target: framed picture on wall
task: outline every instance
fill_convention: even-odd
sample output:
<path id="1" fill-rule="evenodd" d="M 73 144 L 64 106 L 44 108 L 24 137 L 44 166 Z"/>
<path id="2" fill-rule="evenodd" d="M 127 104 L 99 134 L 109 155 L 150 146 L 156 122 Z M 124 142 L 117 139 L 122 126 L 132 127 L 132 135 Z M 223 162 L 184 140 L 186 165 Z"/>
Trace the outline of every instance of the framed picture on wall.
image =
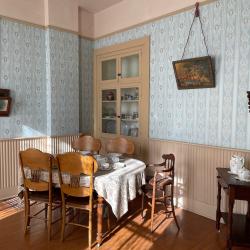
<path id="1" fill-rule="evenodd" d="M 9 116 L 11 103 L 11 97 L 1 97 L 0 95 L 0 116 Z"/>
<path id="2" fill-rule="evenodd" d="M 173 66 L 175 74 L 178 89 L 184 89 L 207 88 L 211 88 L 215 87 L 214 73 L 213 71 L 212 60 L 210 56 L 204 56 L 206 57 L 201 57 L 195 58 L 176 61 L 173 61 Z"/>

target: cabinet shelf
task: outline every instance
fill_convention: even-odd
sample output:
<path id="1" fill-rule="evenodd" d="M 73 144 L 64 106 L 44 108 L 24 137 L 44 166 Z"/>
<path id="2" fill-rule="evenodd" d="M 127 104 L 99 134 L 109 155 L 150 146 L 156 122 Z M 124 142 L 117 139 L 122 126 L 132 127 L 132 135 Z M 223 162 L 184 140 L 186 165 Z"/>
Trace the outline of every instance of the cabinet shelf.
<path id="1" fill-rule="evenodd" d="M 139 99 L 135 99 L 137 100 L 121 100 L 122 103 L 130 103 L 139 102 Z"/>
<path id="2" fill-rule="evenodd" d="M 128 122 L 139 122 L 139 119 L 121 119 L 121 121 Z"/>
<path id="3" fill-rule="evenodd" d="M 117 101 L 115 100 L 102 100 L 103 103 L 115 103 Z"/>
<path id="4" fill-rule="evenodd" d="M 111 118 L 107 117 L 102 117 L 102 120 L 116 120 L 116 118 L 114 117 L 109 117 Z"/>

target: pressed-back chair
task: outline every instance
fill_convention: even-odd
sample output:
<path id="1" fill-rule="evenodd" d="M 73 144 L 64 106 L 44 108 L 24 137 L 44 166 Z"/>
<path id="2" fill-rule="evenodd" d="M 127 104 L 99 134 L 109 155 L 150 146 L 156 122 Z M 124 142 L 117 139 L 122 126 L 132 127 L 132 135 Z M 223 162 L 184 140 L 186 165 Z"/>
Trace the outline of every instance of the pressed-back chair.
<path id="1" fill-rule="evenodd" d="M 96 160 L 91 156 L 84 156 L 76 152 L 72 152 L 68 153 L 62 154 L 57 155 L 58 164 L 59 168 L 59 177 L 61 189 L 62 203 L 62 224 L 61 239 L 63 242 L 64 238 L 65 225 L 69 224 L 86 228 L 88 228 L 88 235 L 89 249 L 91 249 L 92 239 L 92 216 L 93 206 L 96 205 L 95 201 L 93 198 L 93 174 L 97 171 L 98 167 Z M 88 211 L 89 215 L 89 220 L 88 225 L 89 226 L 72 222 L 66 222 L 66 208 L 71 208 L 83 210 Z M 89 177 L 89 185 L 81 186 L 80 183 L 80 175 L 84 174 Z M 68 173 L 70 176 L 70 183 L 63 183 L 62 173 Z"/>
<path id="2" fill-rule="evenodd" d="M 153 173 L 153 178 L 152 176 L 148 178 L 148 183 L 142 187 L 142 217 L 144 217 L 144 200 L 145 196 L 149 200 L 149 204 L 151 208 L 151 232 L 153 232 L 153 224 L 154 220 L 155 208 L 156 203 L 160 203 L 164 204 L 167 213 L 169 216 L 172 212 L 178 230 L 180 229 L 175 213 L 175 209 L 173 200 L 174 196 L 174 187 L 175 165 L 175 156 L 172 154 L 163 154 L 162 157 L 164 161 L 160 164 L 156 164 L 148 165 L 146 171 L 146 175 L 148 171 L 149 172 Z M 168 186 L 170 189 L 170 195 L 169 193 Z M 170 205 L 170 210 L 169 208 Z"/>
<path id="3" fill-rule="evenodd" d="M 47 153 L 43 153 L 43 152 L 37 149 L 30 148 L 26 150 L 19 152 L 19 156 L 23 179 L 24 190 L 25 212 L 25 234 L 30 224 L 30 220 L 33 218 L 45 220 L 48 225 L 48 238 L 51 239 L 51 228 L 52 224 L 59 220 L 52 222 L 52 211 L 57 208 L 61 207 L 61 199 L 52 186 L 52 168 L 53 156 Z M 31 206 L 35 204 L 39 204 L 44 202 L 45 207 L 31 216 L 30 210 Z M 44 181 L 40 180 L 41 171 L 45 171 L 48 172 L 48 181 Z M 37 216 L 45 210 L 45 218 L 43 219 Z M 30 171 L 30 175 L 25 174 L 26 169 Z M 30 204 L 32 200 L 34 203 Z M 48 217 L 46 216 L 48 211 Z"/>
<path id="4" fill-rule="evenodd" d="M 112 139 L 108 140 L 107 144 L 106 145 L 106 149 L 107 153 L 119 153 L 129 155 L 133 155 L 134 153 L 135 147 L 133 141 L 127 140 L 126 138 L 120 137 L 119 137 Z"/>
<path id="5" fill-rule="evenodd" d="M 93 137 L 89 135 L 80 135 L 79 138 L 75 139 L 72 143 L 72 148 L 76 151 L 89 151 L 92 153 L 99 153 L 99 152 L 101 148 L 101 142 L 100 140 Z"/>

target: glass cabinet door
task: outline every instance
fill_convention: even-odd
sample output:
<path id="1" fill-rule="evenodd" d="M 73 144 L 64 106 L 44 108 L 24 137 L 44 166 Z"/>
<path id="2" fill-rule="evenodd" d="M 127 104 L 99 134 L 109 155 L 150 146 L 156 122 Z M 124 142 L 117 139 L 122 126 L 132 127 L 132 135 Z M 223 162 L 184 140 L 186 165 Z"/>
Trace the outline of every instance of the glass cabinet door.
<path id="1" fill-rule="evenodd" d="M 126 57 L 121 57 L 121 78 L 130 78 L 139 77 L 139 54 L 132 54 L 134 55 L 124 56 Z"/>
<path id="2" fill-rule="evenodd" d="M 114 57 L 114 59 L 103 60 L 101 63 L 101 79 L 102 81 L 106 81 L 115 80 L 117 77 L 117 61 Z"/>
<path id="3" fill-rule="evenodd" d="M 120 129 L 121 135 L 127 136 L 138 137 L 139 135 L 139 88 L 135 87 L 133 88 L 122 88 L 121 91 L 121 120 Z"/>
<path id="4" fill-rule="evenodd" d="M 117 97 L 117 93 L 116 89 L 109 89 L 105 90 L 102 90 L 102 133 L 105 133 L 116 134 L 116 129 L 117 125 L 116 118 L 116 109 Z"/>

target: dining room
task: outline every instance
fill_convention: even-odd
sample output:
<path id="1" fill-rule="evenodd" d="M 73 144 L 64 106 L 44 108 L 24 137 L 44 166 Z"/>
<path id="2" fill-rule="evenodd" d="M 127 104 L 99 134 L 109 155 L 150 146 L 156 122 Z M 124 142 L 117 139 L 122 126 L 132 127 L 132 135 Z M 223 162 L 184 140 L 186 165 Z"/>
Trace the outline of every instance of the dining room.
<path id="1" fill-rule="evenodd" d="M 0 249 L 76 249 L 142 250 L 185 249 L 250 249 L 250 73 L 250 0 L 244 0 L 133 0 L 0 0 L 0 230 Z"/>

